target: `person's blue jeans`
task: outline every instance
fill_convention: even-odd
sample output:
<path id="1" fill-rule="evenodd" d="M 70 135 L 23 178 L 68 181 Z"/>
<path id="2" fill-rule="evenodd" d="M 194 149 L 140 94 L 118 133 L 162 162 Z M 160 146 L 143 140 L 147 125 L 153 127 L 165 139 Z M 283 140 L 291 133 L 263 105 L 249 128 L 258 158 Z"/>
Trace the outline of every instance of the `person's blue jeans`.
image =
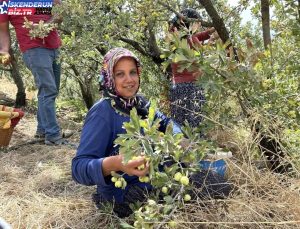
<path id="1" fill-rule="evenodd" d="M 60 65 L 57 60 L 59 53 L 58 49 L 51 49 L 43 48 L 37 47 L 39 48 L 33 48 L 28 50 L 23 53 L 23 59 L 26 65 L 32 73 L 34 77 L 35 83 L 38 89 L 38 104 L 37 119 L 38 123 L 37 128 L 37 133 L 41 134 L 45 134 L 46 140 L 54 141 L 61 138 L 60 129 L 56 119 L 56 113 L 55 100 L 58 95 L 60 84 Z"/>

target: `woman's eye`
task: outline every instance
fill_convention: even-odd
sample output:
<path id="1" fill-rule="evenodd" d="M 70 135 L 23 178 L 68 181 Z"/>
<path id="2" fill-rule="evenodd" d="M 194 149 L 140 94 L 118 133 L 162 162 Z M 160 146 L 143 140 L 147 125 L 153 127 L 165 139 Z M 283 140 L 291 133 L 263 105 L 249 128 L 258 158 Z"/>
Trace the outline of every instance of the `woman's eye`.
<path id="1" fill-rule="evenodd" d="M 130 75 L 135 76 L 137 75 L 137 71 L 133 70 L 135 71 L 131 71 L 130 74 Z"/>
<path id="2" fill-rule="evenodd" d="M 123 77 L 125 75 L 122 73 L 117 73 L 115 76 L 119 78 Z"/>

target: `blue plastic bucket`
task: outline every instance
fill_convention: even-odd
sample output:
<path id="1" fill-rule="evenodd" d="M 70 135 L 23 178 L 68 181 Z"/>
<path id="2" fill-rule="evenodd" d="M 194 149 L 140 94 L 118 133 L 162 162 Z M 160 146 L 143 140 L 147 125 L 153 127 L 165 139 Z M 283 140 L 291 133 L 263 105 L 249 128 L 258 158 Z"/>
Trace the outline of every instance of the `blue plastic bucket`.
<path id="1" fill-rule="evenodd" d="M 199 162 L 200 166 L 201 169 L 214 171 L 215 172 L 222 176 L 225 176 L 226 168 L 226 163 L 223 159 L 219 159 L 219 160 L 212 161 L 206 160 L 202 160 Z"/>

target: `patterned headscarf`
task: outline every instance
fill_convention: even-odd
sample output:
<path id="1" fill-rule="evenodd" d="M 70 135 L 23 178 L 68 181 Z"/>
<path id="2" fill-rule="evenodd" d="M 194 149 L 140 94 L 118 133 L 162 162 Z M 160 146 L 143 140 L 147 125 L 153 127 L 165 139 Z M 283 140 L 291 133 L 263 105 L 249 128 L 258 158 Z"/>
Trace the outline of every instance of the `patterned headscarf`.
<path id="1" fill-rule="evenodd" d="M 146 101 L 140 96 L 136 95 L 133 97 L 128 99 L 124 98 L 116 91 L 114 78 L 113 73 L 114 67 L 118 61 L 122 58 L 126 57 L 130 57 L 135 60 L 139 77 L 141 72 L 141 63 L 139 59 L 130 51 L 124 48 L 117 47 L 119 48 L 114 48 L 107 52 L 108 53 L 104 56 L 103 63 L 99 80 L 100 90 L 104 90 L 104 97 L 112 99 L 112 106 L 118 111 L 122 113 L 129 114 L 131 109 L 136 106 L 137 110 L 146 105 Z M 140 114 L 143 115 L 145 114 Z"/>

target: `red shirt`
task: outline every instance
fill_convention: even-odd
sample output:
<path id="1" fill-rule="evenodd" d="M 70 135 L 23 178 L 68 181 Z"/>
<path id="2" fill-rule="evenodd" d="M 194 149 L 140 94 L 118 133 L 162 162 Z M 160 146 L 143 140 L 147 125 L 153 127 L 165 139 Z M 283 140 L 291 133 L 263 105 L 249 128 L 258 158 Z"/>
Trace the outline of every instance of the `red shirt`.
<path id="1" fill-rule="evenodd" d="M 181 72 L 178 71 L 180 63 L 173 63 L 171 64 L 173 79 L 173 81 L 176 83 L 193 82 L 197 80 L 197 78 L 202 74 L 198 71 L 194 71 L 192 72 L 185 69 Z M 199 41 L 201 42 L 210 38 L 210 36 L 208 31 L 203 31 L 205 32 L 200 32 L 196 34 L 195 34 L 188 38 L 188 43 L 190 47 L 191 47 Z"/>
<path id="2" fill-rule="evenodd" d="M 15 29 L 17 38 L 21 51 L 24 52 L 29 49 L 38 47 L 42 47 L 51 49 L 55 49 L 60 47 L 61 45 L 61 40 L 57 31 L 58 30 L 52 30 L 49 34 L 48 36 L 43 39 L 38 38 L 32 39 L 30 38 L 28 29 L 22 27 L 25 20 L 23 15 L 14 15 L 0 14 L 0 23 L 9 21 L 14 27 Z M 28 20 L 33 22 L 38 24 L 40 20 L 47 21 L 51 18 L 51 15 L 29 15 L 31 16 L 26 16 Z"/>

